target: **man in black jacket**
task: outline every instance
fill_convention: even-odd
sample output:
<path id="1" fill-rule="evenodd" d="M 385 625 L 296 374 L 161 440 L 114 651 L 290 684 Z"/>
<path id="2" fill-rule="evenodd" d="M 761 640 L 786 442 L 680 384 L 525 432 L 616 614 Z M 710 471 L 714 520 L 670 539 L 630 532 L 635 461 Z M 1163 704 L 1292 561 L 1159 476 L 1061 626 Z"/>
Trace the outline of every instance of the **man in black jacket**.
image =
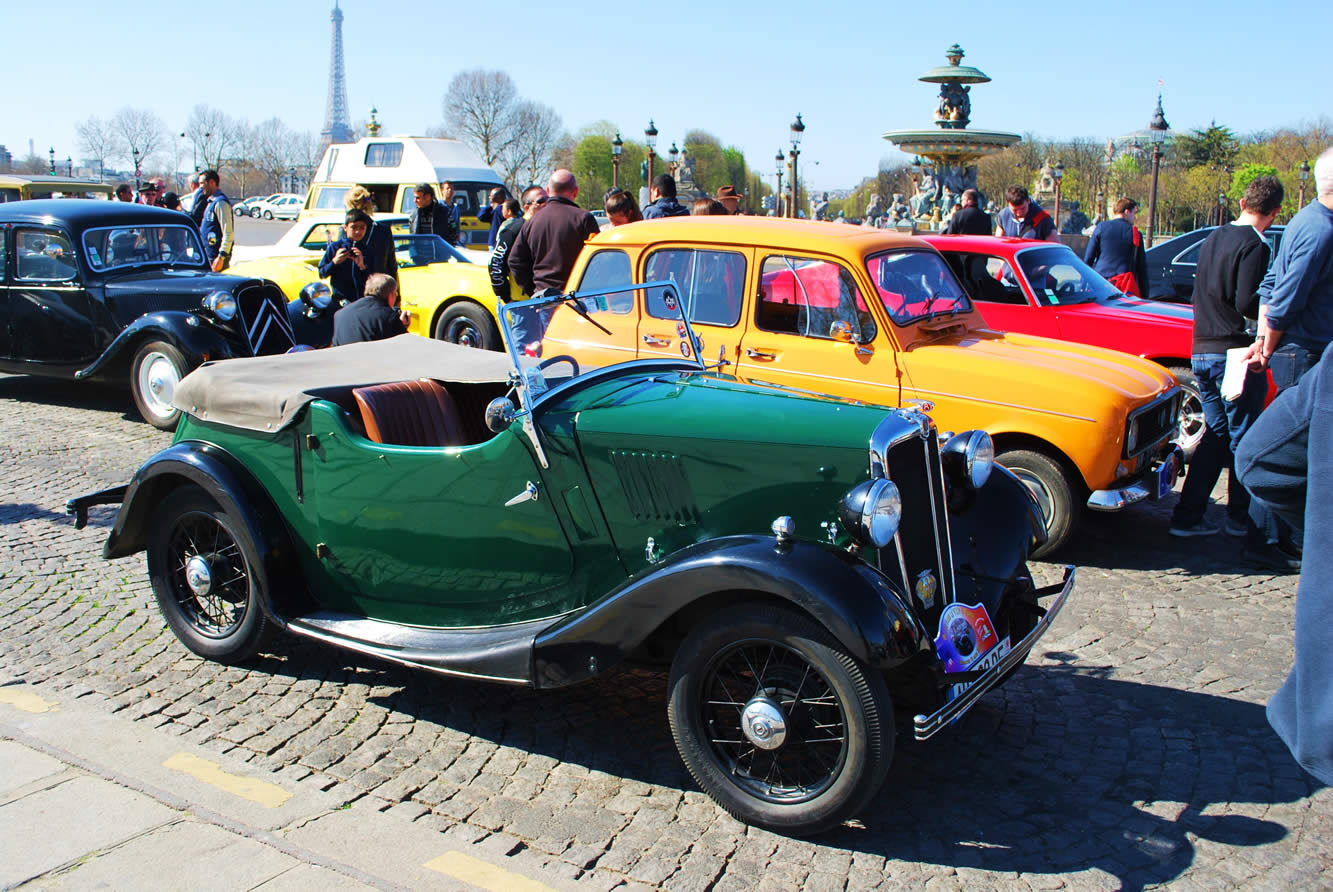
<path id="1" fill-rule="evenodd" d="M 508 267 L 515 281 L 526 295 L 534 296 L 563 291 L 585 241 L 599 232 L 600 228 L 591 214 L 576 204 L 579 189 L 574 175 L 567 168 L 554 171 L 548 182 L 548 199 L 541 210 L 523 224 L 508 255 Z M 526 320 L 525 331 L 519 334 L 521 344 L 539 343 L 544 332 L 546 319 L 538 317 Z"/>
<path id="2" fill-rule="evenodd" d="M 398 299 L 396 283 L 391 276 L 379 272 L 370 276 L 366 284 L 365 296 L 344 307 L 334 315 L 332 346 L 384 339 L 406 333 L 405 315 L 395 308 Z"/>
<path id="3" fill-rule="evenodd" d="M 488 270 L 494 292 L 503 301 L 508 302 L 511 298 L 511 291 L 507 258 L 523 222 L 522 208 L 517 200 L 508 199 L 503 202 L 499 212 L 502 216 L 502 222 L 497 233 L 496 243 L 488 264 Z"/>
<path id="4" fill-rule="evenodd" d="M 943 230 L 941 234 L 963 234 L 990 235 L 993 225 L 991 219 L 979 206 L 980 193 L 975 189 L 966 189 L 962 194 L 961 199 L 962 203 Z"/>
<path id="5" fill-rule="evenodd" d="M 457 245 L 459 238 L 459 231 L 453 212 L 453 208 L 436 200 L 434 187 L 427 183 L 420 183 L 414 187 L 415 207 L 409 217 L 410 232 L 415 235 L 428 234 L 438 235 L 451 245 Z"/>
<path id="6" fill-rule="evenodd" d="M 1261 413 L 1268 383 L 1262 370 L 1247 371 L 1240 397 L 1226 402 L 1220 392 L 1228 348 L 1247 348 L 1253 339 L 1247 329 L 1258 317 L 1258 290 L 1269 263 L 1270 249 L 1262 234 L 1279 212 L 1285 191 L 1276 177 L 1266 176 L 1252 180 L 1241 202 L 1241 213 L 1235 222 L 1220 227 L 1208 236 L 1200 249 L 1195 283 L 1192 370 L 1201 396 L 1207 429 L 1197 448 L 1169 529 L 1170 535 L 1184 537 L 1216 534 L 1220 529 L 1203 519 L 1210 495 L 1223 467 L 1229 469 L 1227 533 L 1245 536 L 1245 558 L 1265 568 L 1286 571 L 1299 568 L 1300 563 L 1267 540 L 1277 532 L 1267 512 L 1251 499 L 1234 475 L 1234 449 Z"/>
<path id="7" fill-rule="evenodd" d="M 650 203 L 644 207 L 642 212 L 644 220 L 651 219 L 689 215 L 689 210 L 679 203 L 677 199 L 676 182 L 670 174 L 663 174 L 654 178 L 650 192 Z"/>

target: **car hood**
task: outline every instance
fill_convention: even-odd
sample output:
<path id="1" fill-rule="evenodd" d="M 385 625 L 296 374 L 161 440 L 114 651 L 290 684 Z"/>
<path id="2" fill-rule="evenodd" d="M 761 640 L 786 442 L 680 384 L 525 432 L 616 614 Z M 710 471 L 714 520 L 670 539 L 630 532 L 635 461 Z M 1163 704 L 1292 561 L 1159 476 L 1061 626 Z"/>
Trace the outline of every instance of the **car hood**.
<path id="1" fill-rule="evenodd" d="M 156 268 L 136 271 L 110 277 L 104 282 L 108 296 L 116 296 L 120 294 L 149 295 L 164 297 L 176 295 L 202 298 L 209 293 L 220 290 L 235 294 L 245 283 L 255 284 L 256 280 L 237 276 L 194 270 L 176 270 Z"/>
<path id="2" fill-rule="evenodd" d="M 1126 295 L 1121 297 L 1109 298 L 1097 304 L 1080 306 L 1097 306 L 1104 310 L 1118 313 L 1147 315 L 1163 321 L 1169 320 L 1178 321 L 1192 328 L 1194 317 L 1193 306 L 1186 304 L 1181 304 L 1150 300 Z"/>

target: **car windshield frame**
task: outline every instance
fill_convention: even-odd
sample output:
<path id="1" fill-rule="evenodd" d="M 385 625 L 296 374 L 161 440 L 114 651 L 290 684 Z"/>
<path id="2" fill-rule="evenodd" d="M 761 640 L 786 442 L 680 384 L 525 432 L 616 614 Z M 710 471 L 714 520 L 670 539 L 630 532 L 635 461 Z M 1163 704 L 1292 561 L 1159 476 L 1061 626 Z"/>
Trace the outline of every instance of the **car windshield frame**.
<path id="1" fill-rule="evenodd" d="M 939 252 L 932 249 L 895 247 L 870 254 L 864 258 L 863 265 L 879 304 L 896 326 L 903 327 L 941 316 L 952 317 L 975 310 L 975 305 L 947 261 Z M 887 290 L 881 281 L 887 264 L 918 258 L 932 258 L 940 269 L 931 271 L 946 276 L 956 293 L 951 296 L 933 293 L 925 280 L 911 281 L 913 273 L 905 268 L 889 271 L 906 275 L 909 282 L 918 297 L 925 297 L 924 301 L 908 301 L 911 295 Z M 900 311 L 892 309 L 888 298 L 890 294 L 903 299 Z M 915 304 L 921 304 L 921 311 L 906 311 Z M 878 275 L 872 266 L 879 262 Z M 936 301 L 950 301 L 935 307 Z"/>
<path id="2" fill-rule="evenodd" d="M 1070 306 L 1092 303 L 1103 303 L 1108 300 L 1123 298 L 1123 293 L 1086 263 L 1069 246 L 1046 244 L 1023 249 L 1015 252 L 1015 264 L 1026 282 L 1030 292 L 1040 306 Z M 1046 271 L 1059 266 L 1069 266 L 1079 273 L 1079 281 L 1093 286 L 1081 289 L 1073 299 L 1065 299 L 1048 287 L 1038 287 L 1036 274 L 1047 275 Z"/>
<path id="3" fill-rule="evenodd" d="M 162 224 L 151 223 L 147 224 L 136 223 L 131 225 L 113 225 L 92 227 L 83 231 L 80 238 L 84 256 L 90 269 L 100 274 L 111 273 L 121 270 L 160 266 L 206 269 L 208 265 L 202 242 L 197 229 L 187 224 L 168 223 Z M 159 251 L 157 256 L 137 257 L 138 251 L 126 261 L 108 260 L 102 252 L 118 234 L 140 234 L 152 232 Z M 180 255 L 164 256 L 159 252 L 164 240 L 161 236 L 168 231 L 182 235 L 184 247 Z M 100 237 L 100 244 L 91 243 L 90 238 L 97 238 L 101 234 L 107 234 Z M 194 258 L 188 255 L 191 248 L 196 252 Z"/>

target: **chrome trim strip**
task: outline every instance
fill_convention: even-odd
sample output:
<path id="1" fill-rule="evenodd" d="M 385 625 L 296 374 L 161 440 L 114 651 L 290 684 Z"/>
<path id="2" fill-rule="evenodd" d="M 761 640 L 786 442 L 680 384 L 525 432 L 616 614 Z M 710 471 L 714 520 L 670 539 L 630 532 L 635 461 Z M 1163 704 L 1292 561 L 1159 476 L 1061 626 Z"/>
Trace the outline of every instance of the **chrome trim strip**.
<path id="1" fill-rule="evenodd" d="M 1121 510 L 1130 505 L 1149 498 L 1150 494 L 1143 482 L 1135 482 L 1125 486 L 1114 489 L 1094 491 L 1087 501 L 1087 507 L 1092 510 L 1103 512 L 1113 512 Z"/>
<path id="2" fill-rule="evenodd" d="M 936 548 L 941 587 L 944 589 L 942 603 L 952 603 L 955 599 L 955 589 L 953 571 L 951 533 L 946 515 L 944 520 L 943 535 L 946 550 L 941 552 L 940 522 L 937 505 L 945 500 L 945 490 L 942 472 L 942 462 L 938 458 L 934 460 L 935 474 L 929 474 L 929 466 L 932 462 L 930 439 L 923 439 L 923 448 L 928 469 L 928 482 Z M 934 486 L 937 479 L 939 483 L 938 494 Z M 945 554 L 950 558 L 946 563 Z"/>
<path id="3" fill-rule="evenodd" d="M 287 622 L 285 630 L 348 650 L 382 659 L 402 665 L 425 670 L 438 674 L 453 677 L 475 679 L 520 686 L 531 686 L 530 680 L 526 679 L 493 676 L 460 672 L 394 654 L 393 652 L 362 642 L 322 632 L 303 624 L 298 620 Z"/>
<path id="4" fill-rule="evenodd" d="M 1062 608 L 1074 585 L 1076 570 L 1072 565 L 1066 565 L 1063 583 L 1057 598 L 1031 632 L 1016 646 L 961 695 L 929 716 L 920 713 L 914 717 L 914 735 L 917 740 L 927 740 L 948 724 L 963 715 L 1011 669 L 1020 664 L 1037 642 L 1046 632 Z"/>

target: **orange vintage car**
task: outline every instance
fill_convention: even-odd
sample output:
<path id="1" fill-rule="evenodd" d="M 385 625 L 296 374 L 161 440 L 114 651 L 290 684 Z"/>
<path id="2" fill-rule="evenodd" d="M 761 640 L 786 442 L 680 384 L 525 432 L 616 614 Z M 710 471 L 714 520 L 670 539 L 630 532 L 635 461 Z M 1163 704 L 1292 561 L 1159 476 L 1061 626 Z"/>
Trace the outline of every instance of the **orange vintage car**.
<path id="1" fill-rule="evenodd" d="M 1173 374 L 1155 363 L 1108 349 L 989 330 L 941 255 L 924 241 L 889 232 L 843 225 L 746 217 L 687 217 L 651 220 L 605 230 L 586 244 L 570 277 L 569 289 L 595 290 L 627 282 L 675 281 L 706 356 L 741 378 L 886 406 L 926 406 L 941 430 L 983 428 L 993 437 L 998 460 L 1028 484 L 1041 509 L 1049 537 L 1039 554 L 1052 552 L 1072 537 L 1083 507 L 1110 512 L 1169 492 L 1184 464 L 1173 438 L 1182 394 Z M 674 298 L 666 288 L 626 293 L 596 317 L 616 334 L 590 343 L 575 312 L 562 310 L 554 315 L 542 343 L 543 356 L 566 354 L 600 365 L 638 356 L 680 356 L 684 334 L 666 304 Z"/>

